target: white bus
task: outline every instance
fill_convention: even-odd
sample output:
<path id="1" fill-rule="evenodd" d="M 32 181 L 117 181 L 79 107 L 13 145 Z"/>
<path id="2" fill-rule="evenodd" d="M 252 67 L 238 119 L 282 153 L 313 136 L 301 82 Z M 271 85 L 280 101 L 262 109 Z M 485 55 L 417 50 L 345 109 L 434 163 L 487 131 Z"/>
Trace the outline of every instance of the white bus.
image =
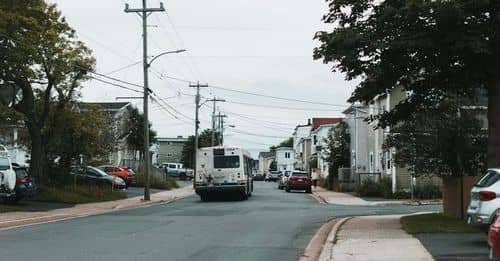
<path id="1" fill-rule="evenodd" d="M 248 152 L 238 147 L 212 147 L 202 148 L 198 150 L 196 167 L 197 173 L 194 182 L 195 191 L 200 197 L 202 201 L 206 201 L 214 194 L 236 194 L 243 200 L 248 199 L 251 195 L 253 190 L 252 167 L 252 158 Z"/>

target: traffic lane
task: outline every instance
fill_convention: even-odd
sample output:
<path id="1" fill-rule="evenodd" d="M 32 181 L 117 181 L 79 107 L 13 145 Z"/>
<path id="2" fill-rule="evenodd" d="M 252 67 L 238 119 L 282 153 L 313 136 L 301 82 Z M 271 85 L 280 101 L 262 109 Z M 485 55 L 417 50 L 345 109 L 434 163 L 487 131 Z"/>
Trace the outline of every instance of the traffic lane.
<path id="1" fill-rule="evenodd" d="M 307 193 L 286 193 L 276 188 L 276 183 L 256 182 L 254 194 L 248 201 L 202 202 L 195 195 L 172 203 L 144 208 L 123 211 L 97 216 L 10 230 L 0 232 L 0 251 L 6 260 L 135 260 L 264 260 L 297 260 L 318 228 L 332 217 L 357 214 L 390 213 L 429 211 L 427 207 L 418 208 L 414 207 L 405 208 L 401 206 L 381 207 L 358 207 L 332 206 L 318 203 Z M 20 241 L 24 248 L 18 248 Z"/>

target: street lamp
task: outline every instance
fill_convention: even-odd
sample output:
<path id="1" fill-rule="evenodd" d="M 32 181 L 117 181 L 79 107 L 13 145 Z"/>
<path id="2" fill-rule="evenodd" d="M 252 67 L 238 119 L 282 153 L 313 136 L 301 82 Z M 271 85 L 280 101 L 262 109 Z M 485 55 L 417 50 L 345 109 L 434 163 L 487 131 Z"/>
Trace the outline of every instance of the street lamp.
<path id="1" fill-rule="evenodd" d="M 147 67 L 149 68 L 154 61 L 158 58 L 164 55 L 177 53 L 181 53 L 187 51 L 184 49 L 178 49 L 180 50 L 171 51 L 167 51 L 159 54 L 155 56 L 147 63 Z"/>
<path id="2" fill-rule="evenodd" d="M 144 160 L 145 170 L 144 168 L 145 173 L 144 200 L 150 201 L 150 163 L 149 146 L 150 148 L 149 139 L 149 134 L 150 128 L 149 130 L 148 107 L 148 101 L 149 91 L 148 70 L 153 62 L 158 58 L 164 55 L 169 54 L 185 52 L 187 50 L 181 49 L 180 50 L 163 52 L 155 56 L 148 62 L 147 59 L 148 55 L 144 52 L 144 91 L 144 100 L 143 104 L 144 110 L 143 108 L 144 118 Z"/>

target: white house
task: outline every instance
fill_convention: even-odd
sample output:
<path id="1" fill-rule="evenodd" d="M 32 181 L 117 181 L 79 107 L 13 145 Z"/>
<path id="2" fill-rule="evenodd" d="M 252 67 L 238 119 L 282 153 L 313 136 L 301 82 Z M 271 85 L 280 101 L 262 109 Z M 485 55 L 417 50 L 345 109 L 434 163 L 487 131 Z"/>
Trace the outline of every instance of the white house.
<path id="1" fill-rule="evenodd" d="M 319 174 L 326 178 L 329 174 L 329 163 L 323 158 L 326 156 L 327 144 L 326 140 L 328 137 L 329 131 L 337 126 L 337 124 L 328 124 L 324 125 L 321 125 L 317 128 L 311 131 L 312 141 L 312 155 L 317 158 L 318 163 L 317 167 L 319 170 Z"/>
<path id="2" fill-rule="evenodd" d="M 289 147 L 280 147 L 276 149 L 276 157 L 277 169 L 278 171 L 293 170 L 294 168 L 294 159 L 295 157 L 293 148 Z"/>
<path id="3" fill-rule="evenodd" d="M 307 165 L 311 155 L 310 146 L 310 133 L 312 129 L 312 125 L 309 119 L 307 125 L 298 125 L 295 129 L 293 135 L 293 149 L 295 153 L 294 160 L 294 167 L 298 169 L 307 169 Z"/>

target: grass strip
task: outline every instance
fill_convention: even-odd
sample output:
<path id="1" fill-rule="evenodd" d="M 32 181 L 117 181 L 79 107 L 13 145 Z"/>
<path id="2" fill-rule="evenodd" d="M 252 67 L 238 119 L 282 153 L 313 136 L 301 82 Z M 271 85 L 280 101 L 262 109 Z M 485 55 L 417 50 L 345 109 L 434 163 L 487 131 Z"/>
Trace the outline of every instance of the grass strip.
<path id="1" fill-rule="evenodd" d="M 458 219 L 451 217 L 446 216 L 442 214 L 434 213 L 430 214 L 426 214 L 414 215 L 406 216 L 402 217 L 400 221 L 404 230 L 409 234 L 432 233 L 475 233 L 480 232 L 478 229 L 467 224 L 464 220 Z"/>

